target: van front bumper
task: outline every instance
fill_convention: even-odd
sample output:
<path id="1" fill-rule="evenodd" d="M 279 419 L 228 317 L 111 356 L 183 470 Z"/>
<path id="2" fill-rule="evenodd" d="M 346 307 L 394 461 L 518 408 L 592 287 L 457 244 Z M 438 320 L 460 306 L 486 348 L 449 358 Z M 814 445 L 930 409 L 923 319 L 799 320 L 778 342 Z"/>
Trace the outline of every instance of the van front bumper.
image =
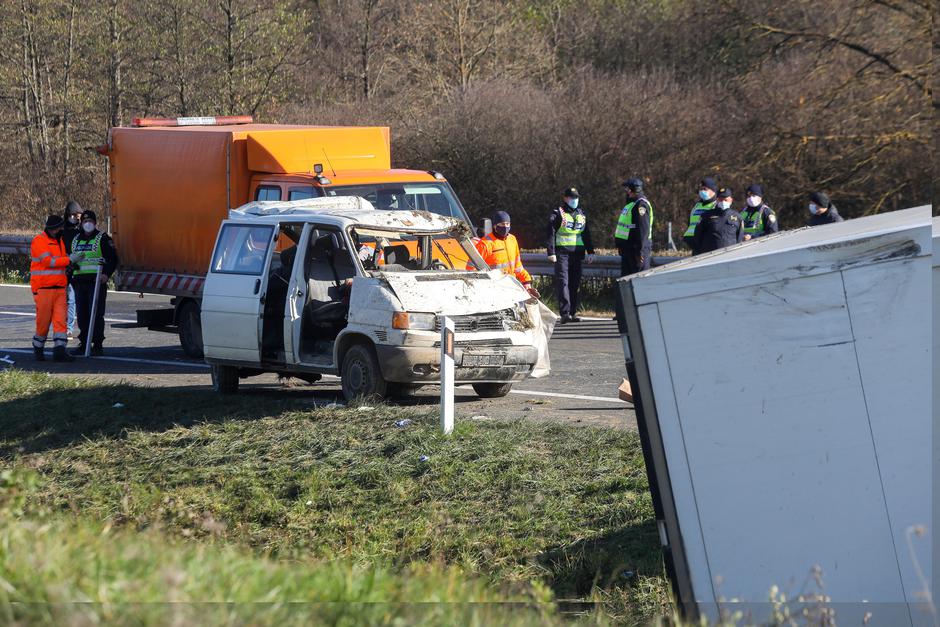
<path id="1" fill-rule="evenodd" d="M 455 383 L 467 383 L 488 382 L 501 383 L 521 381 L 529 376 L 537 359 L 538 351 L 534 346 L 523 346 L 499 345 L 475 347 L 471 350 L 455 346 Z M 383 376 L 387 381 L 399 383 L 434 383 L 440 381 L 440 348 L 376 345 L 375 349 Z"/>

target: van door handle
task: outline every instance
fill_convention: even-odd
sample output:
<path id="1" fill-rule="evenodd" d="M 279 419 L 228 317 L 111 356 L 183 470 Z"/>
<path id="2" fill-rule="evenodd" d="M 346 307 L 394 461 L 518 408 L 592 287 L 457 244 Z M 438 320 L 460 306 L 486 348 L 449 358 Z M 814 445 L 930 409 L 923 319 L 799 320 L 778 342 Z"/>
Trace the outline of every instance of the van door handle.
<path id="1" fill-rule="evenodd" d="M 261 282 L 260 278 L 255 281 L 253 293 L 256 295 L 258 294 L 260 288 Z"/>

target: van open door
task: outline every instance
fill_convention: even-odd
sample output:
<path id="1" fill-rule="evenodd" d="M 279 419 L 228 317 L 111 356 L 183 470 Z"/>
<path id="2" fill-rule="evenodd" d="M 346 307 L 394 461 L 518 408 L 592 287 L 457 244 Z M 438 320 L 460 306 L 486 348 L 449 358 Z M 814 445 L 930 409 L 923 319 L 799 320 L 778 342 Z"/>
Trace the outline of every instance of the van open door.
<path id="1" fill-rule="evenodd" d="M 274 225 L 254 225 L 226 223 L 220 231 L 203 290 L 202 313 L 203 340 L 206 358 L 254 363 L 261 362 L 262 315 L 272 241 L 276 229 Z"/>

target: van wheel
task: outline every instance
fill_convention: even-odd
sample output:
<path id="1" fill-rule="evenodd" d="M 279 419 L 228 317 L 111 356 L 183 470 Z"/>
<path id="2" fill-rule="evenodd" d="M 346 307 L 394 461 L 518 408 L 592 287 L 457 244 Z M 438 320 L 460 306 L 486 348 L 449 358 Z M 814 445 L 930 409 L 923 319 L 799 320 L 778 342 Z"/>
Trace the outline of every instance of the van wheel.
<path id="1" fill-rule="evenodd" d="M 386 397 L 388 384 L 383 377 L 374 351 L 369 345 L 357 344 L 349 348 L 343 357 L 341 375 L 343 395 L 348 402 L 358 399 L 373 401 L 381 401 Z"/>
<path id="2" fill-rule="evenodd" d="M 511 383 L 474 383 L 472 386 L 477 395 L 482 398 L 500 398 L 506 396 L 510 391 L 513 384 Z"/>
<path id="3" fill-rule="evenodd" d="M 221 394 L 233 394 L 237 393 L 239 385 L 239 375 L 237 367 L 213 364 L 211 367 L 211 377 L 213 390 Z"/>
<path id="4" fill-rule="evenodd" d="M 199 359 L 203 358 L 204 354 L 204 349 L 202 333 L 200 309 L 196 303 L 192 301 L 187 301 L 180 307 L 177 320 L 178 330 L 180 343 L 185 353 L 188 357 Z"/>

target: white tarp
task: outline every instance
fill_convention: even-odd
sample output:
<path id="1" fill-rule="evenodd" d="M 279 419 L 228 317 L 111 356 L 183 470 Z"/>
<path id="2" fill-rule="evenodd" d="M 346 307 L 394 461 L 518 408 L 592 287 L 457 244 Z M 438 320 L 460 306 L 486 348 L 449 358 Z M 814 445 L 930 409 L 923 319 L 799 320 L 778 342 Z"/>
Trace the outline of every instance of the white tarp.
<path id="1" fill-rule="evenodd" d="M 633 365 L 629 368 L 635 395 L 639 395 L 638 416 L 670 574 L 685 612 L 715 618 L 721 610 L 749 612 L 757 621 L 771 618 L 770 591 L 774 585 L 795 607 L 797 597 L 818 592 L 829 598 L 839 624 L 860 624 L 870 612 L 869 625 L 931 624 L 933 618 L 921 610 L 930 578 L 931 536 L 912 537 L 912 530 L 931 523 L 931 304 L 931 233 L 929 208 L 919 208 L 775 235 L 620 280 Z M 817 590 L 816 574 L 825 587 Z"/>

